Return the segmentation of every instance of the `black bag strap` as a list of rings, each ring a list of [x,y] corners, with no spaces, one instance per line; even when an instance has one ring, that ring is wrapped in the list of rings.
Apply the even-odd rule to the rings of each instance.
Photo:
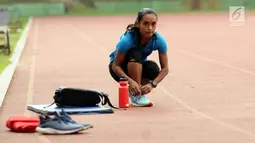
[[[49,105],[43,107],[43,108],[47,108],[53,105],[54,104],[56,103],[54,102]]]
[[[112,102],[111,104],[109,97],[107,96],[109,95],[102,92],[98,92],[100,93],[99,96],[101,97],[102,101],[102,105],[106,105],[107,104],[111,107],[115,109],[121,109],[119,108],[118,108],[112,105]]]

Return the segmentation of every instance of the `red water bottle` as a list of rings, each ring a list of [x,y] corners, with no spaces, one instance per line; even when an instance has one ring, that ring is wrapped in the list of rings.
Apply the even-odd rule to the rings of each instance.
[[[129,106],[129,95],[128,84],[128,80],[125,78],[120,78],[119,85],[120,85],[119,88],[119,108],[128,108]]]

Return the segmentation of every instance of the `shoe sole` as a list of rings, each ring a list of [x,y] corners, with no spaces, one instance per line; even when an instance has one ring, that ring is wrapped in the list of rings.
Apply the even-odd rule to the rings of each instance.
[[[151,101],[149,104],[145,105],[140,105],[132,103],[131,106],[136,107],[152,107],[153,105],[153,103]]]
[[[77,129],[62,131],[64,130],[58,130],[51,128],[44,128],[38,127],[37,126],[36,131],[44,134],[71,134],[79,132],[85,129],[85,127],[82,127]]]
[[[85,125],[87,126],[83,126],[84,131],[85,130],[95,127],[92,125]]]

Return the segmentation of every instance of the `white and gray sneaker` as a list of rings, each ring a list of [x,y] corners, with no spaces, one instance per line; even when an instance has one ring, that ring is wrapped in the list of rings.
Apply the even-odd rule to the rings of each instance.
[[[37,128],[36,129],[37,132],[44,134],[71,134],[79,132],[83,130],[85,130],[84,125],[78,124],[74,122],[62,115],[61,116],[59,112],[56,112],[56,116],[52,118],[50,116],[46,115],[41,115],[39,116],[40,120],[40,122]]]
[[[153,103],[144,95],[135,95],[132,93],[133,92],[129,90],[131,102],[131,105],[139,107],[149,107],[153,106]]]

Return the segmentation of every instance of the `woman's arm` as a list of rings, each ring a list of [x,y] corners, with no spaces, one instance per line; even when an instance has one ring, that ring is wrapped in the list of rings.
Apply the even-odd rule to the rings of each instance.
[[[168,73],[169,69],[168,71],[168,61],[167,52],[164,52],[160,53],[159,51],[159,57],[161,68],[161,70],[158,75],[153,81],[157,83],[157,84],[161,82],[165,77]],[[150,83],[147,84],[141,88],[143,94],[147,94],[147,93],[151,92],[151,91],[153,87],[154,86]]]
[[[127,76],[121,67],[121,63],[124,61],[125,55],[126,54],[121,53],[123,52],[117,51],[116,54],[116,56],[112,66],[112,70],[120,77],[122,77],[127,78],[129,83],[133,81],[129,76]]]
[[[125,73],[121,67],[121,63],[124,61],[125,55],[122,53],[118,51],[117,51],[115,60],[114,60],[112,68],[115,73],[120,77],[123,77],[128,79],[128,82],[130,87],[132,91],[135,95],[139,95],[141,94],[140,87],[136,82],[127,75]]]
[[[159,83],[165,78],[169,71],[168,63],[168,59],[167,52],[162,52],[164,53],[159,53],[159,59],[161,67],[161,70],[159,74],[154,80],[156,83]]]

